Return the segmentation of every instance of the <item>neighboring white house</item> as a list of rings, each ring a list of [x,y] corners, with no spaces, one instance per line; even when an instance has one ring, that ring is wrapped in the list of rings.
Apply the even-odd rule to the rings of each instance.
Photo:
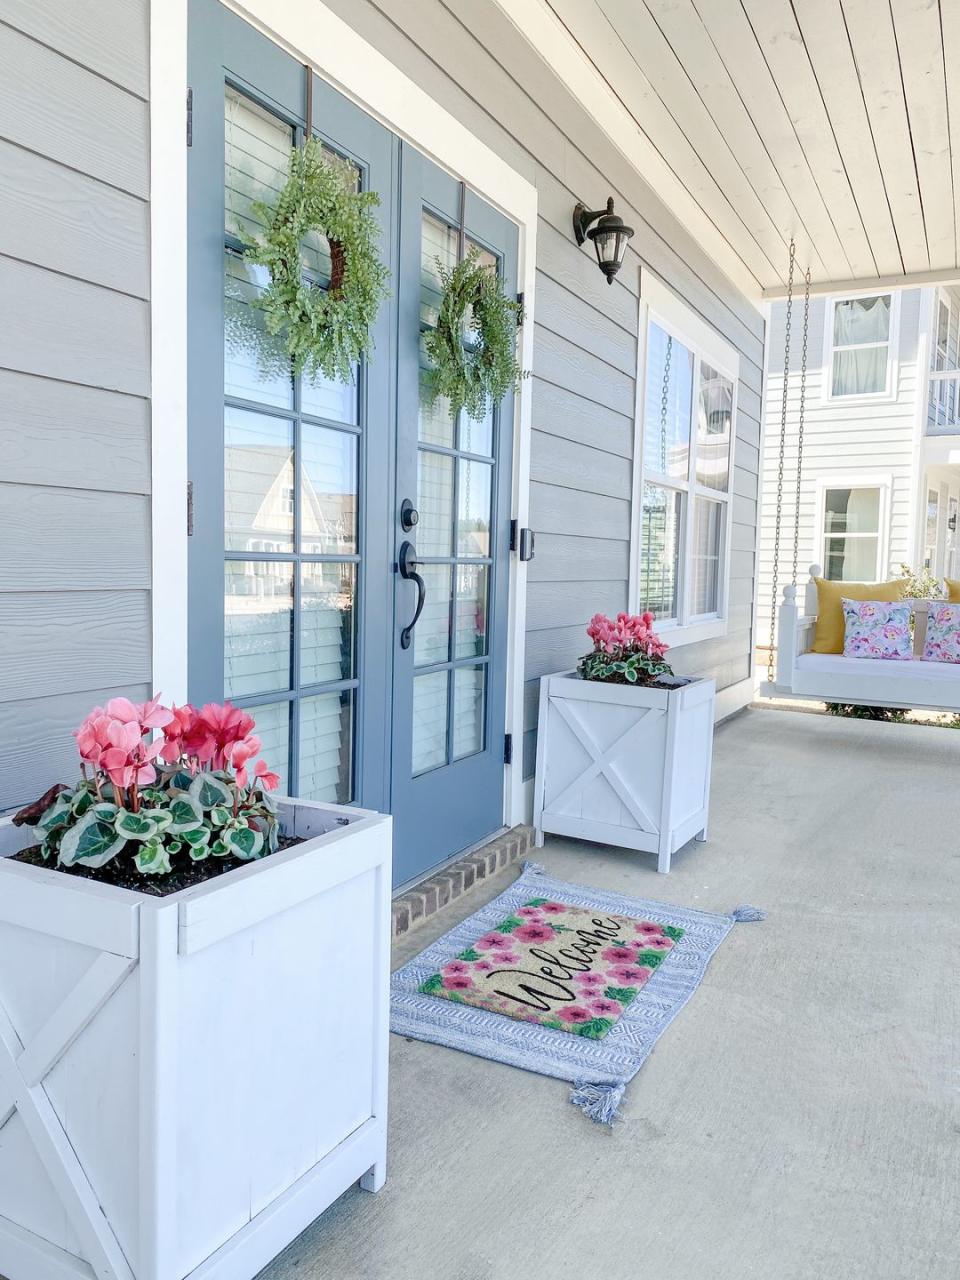
[[[810,299],[802,466],[799,499],[798,575],[802,582],[811,563],[822,565],[829,579],[875,582],[899,574],[901,564],[927,568],[937,576],[960,577],[960,542],[956,531],[960,495],[960,371],[958,367],[960,288],[932,287],[814,297]],[[758,647],[765,650],[769,636],[783,382],[786,302],[771,305],[766,354],[765,435],[759,563]],[[795,299],[792,314],[779,577],[781,587],[791,579],[797,508],[797,473],[803,333],[803,296]]]

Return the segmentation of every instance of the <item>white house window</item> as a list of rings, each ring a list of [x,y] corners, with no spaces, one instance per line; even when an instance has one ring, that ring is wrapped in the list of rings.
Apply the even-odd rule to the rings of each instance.
[[[877,581],[880,573],[881,547],[882,488],[878,487],[829,487],[824,490],[823,515],[823,562],[826,578],[834,581],[863,582]]]
[[[939,492],[935,489],[928,489],[927,496],[925,531],[924,567],[932,571],[936,563],[939,537]]]
[[[862,395],[879,395],[887,392],[891,333],[892,294],[836,299],[832,312],[831,395],[835,397]]]
[[[738,370],[737,354],[704,323],[657,283],[644,283],[641,302],[645,332],[645,357],[642,371],[642,441],[639,516],[635,532],[636,606],[653,612],[673,644],[723,632],[726,609],[731,453]]]

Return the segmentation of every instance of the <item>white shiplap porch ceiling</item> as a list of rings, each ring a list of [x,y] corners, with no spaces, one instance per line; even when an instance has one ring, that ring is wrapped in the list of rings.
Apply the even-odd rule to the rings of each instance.
[[[789,240],[795,238],[800,269],[809,264],[814,286],[958,278],[960,262],[960,0],[499,0],[499,4],[722,268],[751,294],[780,294],[786,281]]]

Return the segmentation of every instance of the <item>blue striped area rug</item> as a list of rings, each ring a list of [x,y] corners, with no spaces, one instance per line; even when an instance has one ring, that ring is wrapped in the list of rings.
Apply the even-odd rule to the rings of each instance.
[[[632,897],[554,879],[538,864],[528,862],[508,889],[433,943],[393,975],[391,985],[391,1029],[396,1033],[449,1047],[572,1083],[571,1102],[597,1123],[613,1124],[627,1084],[639,1070],[661,1035],[699,986],[712,956],[735,923],[764,919],[765,912],[743,905],[725,916]],[[572,1010],[592,1007],[586,970],[594,955],[608,956],[615,963],[617,944],[605,935],[622,919],[660,925],[670,945],[651,974],[630,994],[629,1001],[595,1038],[591,1032],[598,1019],[581,1029],[560,1020]],[[496,1000],[469,1003],[469,974],[473,965],[490,970],[482,955],[503,955],[503,949],[477,953],[476,946],[497,940],[498,929],[534,937],[541,902],[598,913],[592,923],[597,942],[586,931],[580,941],[557,933],[553,950],[541,946],[509,958],[516,968],[498,968],[500,992]],[[541,1012],[525,1017],[524,1004]]]

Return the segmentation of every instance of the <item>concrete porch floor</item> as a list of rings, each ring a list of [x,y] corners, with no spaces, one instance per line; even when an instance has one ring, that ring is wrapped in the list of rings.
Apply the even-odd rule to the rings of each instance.
[[[627,1090],[623,1122],[612,1132],[592,1125],[567,1102],[567,1085],[429,1044],[393,1038],[389,1181],[377,1197],[352,1189],[262,1274],[261,1280],[492,1280],[659,1275],[681,1280],[822,1280],[954,1280],[960,1273],[960,1009],[956,974],[960,941],[960,733],[946,729],[866,723],[755,709],[720,727],[717,732],[710,840],[679,853],[671,876],[656,876],[652,858],[566,840],[550,840],[541,858],[556,876],[720,912],[747,901],[770,911],[765,923],[736,926],[715,956],[705,980]],[[401,941],[395,959],[400,964],[509,883],[513,870]]]

